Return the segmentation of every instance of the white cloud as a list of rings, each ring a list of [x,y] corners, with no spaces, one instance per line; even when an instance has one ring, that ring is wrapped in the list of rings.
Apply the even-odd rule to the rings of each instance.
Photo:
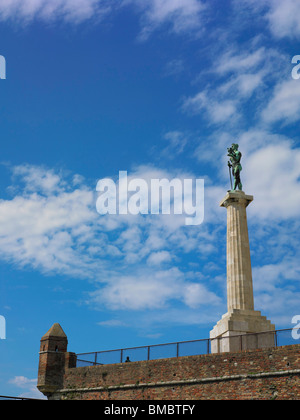
[[[243,13],[242,17],[253,19],[262,19],[267,23],[272,35],[276,38],[285,38],[298,39],[300,35],[300,24],[298,19],[300,12],[300,5],[298,0],[242,0],[232,0],[236,10],[239,14]]]
[[[220,92],[228,94],[233,91],[237,93],[240,98],[247,98],[251,96],[255,90],[261,86],[262,80],[262,74],[263,73],[259,72],[254,74],[242,74],[230,79],[229,81],[220,87]]]
[[[171,271],[167,270],[166,271],[150,272],[147,276],[146,269],[136,275],[129,275],[125,276],[119,275],[115,278],[110,278],[108,284],[97,291],[91,294],[91,302],[97,305],[102,304],[113,310],[138,310],[164,307],[167,301],[173,298],[177,298],[181,295],[179,293],[178,282],[182,283],[182,274],[176,269],[172,269]]]
[[[254,267],[253,272],[255,299],[255,304],[257,308],[263,308],[263,312],[268,315],[268,318],[275,322],[277,326],[291,326],[291,316],[298,313],[300,296],[298,284],[300,276],[300,272],[298,263],[299,259],[298,250],[296,254],[291,257],[282,257],[276,262],[260,266]]]
[[[22,177],[27,192],[40,192],[46,194],[62,191],[62,189],[66,186],[63,181],[61,177],[52,170],[48,170],[45,168],[28,165],[21,165],[13,168],[13,175],[17,177]]]
[[[194,284],[189,284],[185,287],[184,292],[184,300],[187,305],[191,308],[196,308],[202,305],[213,305],[211,306],[217,305],[221,303],[221,299],[214,293],[209,291],[205,286],[199,283],[192,283]]]
[[[89,239],[92,243],[94,234],[91,227],[97,220],[94,210],[93,192],[84,187],[70,190],[66,182],[58,175],[52,171],[37,167],[26,165],[13,169],[15,181],[21,179],[25,184],[22,193],[16,194],[12,200],[0,200],[0,216],[3,222],[0,239],[0,254],[2,258],[22,266],[30,265],[44,272],[60,272],[65,274],[89,277],[93,266],[95,262],[90,254],[82,252],[82,243]]]
[[[277,82],[289,64],[289,58],[271,48],[259,47],[257,37],[250,40],[247,44],[239,47],[233,46],[229,48],[223,53],[219,55],[213,67],[205,74],[205,78],[206,88],[194,95],[183,100],[182,110],[187,113],[193,115],[205,115],[206,119],[213,124],[234,126],[243,116],[243,107],[249,100],[253,98],[258,101],[260,108],[262,105],[262,98],[268,97],[269,85],[271,83]],[[207,83],[207,73],[210,74],[210,79],[209,84]],[[274,68],[274,62],[276,62],[276,68]]]
[[[203,15],[209,8],[207,2],[200,0],[0,0],[0,21],[10,20],[28,23],[34,20],[40,20],[48,22],[59,20],[76,24],[91,19],[101,19],[113,11],[129,5],[134,6],[140,15],[141,27],[140,39],[146,39],[155,31],[163,27],[176,34],[188,33],[195,36],[203,31],[204,23]],[[236,10],[243,16],[242,12],[256,16],[261,15],[266,20],[273,35],[278,38],[300,38],[300,24],[298,19],[300,8],[298,0],[258,0],[232,0]]]
[[[0,5],[0,20],[11,20],[29,23],[35,19],[50,22],[57,20],[61,20],[77,24],[89,19],[100,19],[114,10],[116,10],[123,6],[133,5],[137,9],[141,16],[142,29],[141,38],[145,39],[155,30],[166,24],[170,26],[171,32],[180,33],[194,30],[200,27],[201,20],[200,15],[204,8],[202,1],[198,0],[1,0]]]
[[[281,261],[279,262],[256,267],[253,268],[253,276],[255,280],[254,285],[255,291],[260,293],[265,292],[270,292],[270,293],[278,291],[278,285],[283,284],[288,280],[293,282],[300,280],[300,269],[298,263],[298,258],[283,257]]]
[[[204,285],[191,283],[185,279],[184,274],[177,268],[174,267],[167,270],[151,270],[144,268],[133,275],[119,275],[115,278],[110,278],[105,286],[90,294],[90,303],[100,307],[104,305],[112,310],[133,310],[158,309],[166,308],[172,300],[184,302],[188,307],[193,308],[208,304],[213,305],[219,304],[220,300],[215,293],[209,291]]]
[[[9,383],[23,390],[21,394],[18,395],[19,398],[27,398],[42,399],[46,399],[46,398],[37,388],[37,379],[29,379],[23,376],[15,376],[14,378],[9,381]]]
[[[218,90],[219,94],[225,94],[238,99],[248,99],[260,89],[265,88],[267,84],[281,76],[284,67],[289,61],[288,57],[281,54],[275,49],[257,46],[258,39],[254,38],[245,46],[237,48],[232,47],[219,57],[218,64],[213,71],[221,77],[226,77],[226,83],[222,81]],[[276,61],[276,68],[273,66]],[[242,48],[243,52],[240,51]]]
[[[300,149],[292,147],[291,143],[285,142],[286,143],[273,144],[257,150],[249,155],[245,163],[244,178],[248,191],[255,195],[255,204],[251,212],[255,218],[262,219],[286,220],[290,218],[296,218],[299,216],[300,200]]]
[[[198,31],[200,30],[202,21],[201,16],[205,8],[205,7],[201,0],[124,0],[124,4],[132,4],[136,6],[138,10],[142,12],[141,22],[142,24],[142,30],[140,36],[142,40],[147,39],[151,33],[165,25],[169,25],[171,31],[178,34],[187,32]]]
[[[239,73],[237,72],[249,73],[249,71],[254,70],[259,66],[266,60],[267,52],[264,47],[261,47],[256,50],[252,51],[243,52],[233,49],[226,51],[223,55],[218,58],[218,62],[215,68],[216,72],[222,75],[226,74],[230,72]]]
[[[0,216],[3,222],[3,226],[0,238],[0,255],[4,258],[25,266],[29,264],[45,272],[61,271],[67,274],[76,273],[81,276],[88,277],[100,268],[106,256],[121,258],[128,263],[148,258],[152,252],[168,251],[168,246],[175,246],[175,240],[167,243],[168,238],[177,231],[185,227],[184,216],[128,216],[121,215],[102,217],[96,213],[96,196],[93,190],[82,183],[75,186],[68,182],[68,177],[51,170],[39,167],[26,165],[12,169],[15,183],[20,182],[18,188],[14,185],[11,189],[15,196],[10,200],[0,200]],[[127,179],[141,178],[148,182],[152,179],[173,179],[177,174],[171,174],[156,168],[143,166],[136,169]],[[177,245],[183,248],[187,245],[193,230],[186,230],[183,241]],[[113,230],[119,230],[119,235],[113,239],[109,240],[109,232]],[[180,178],[193,176],[186,174],[180,174]],[[24,188],[19,189],[23,182]]]
[[[0,19],[3,20],[11,19],[19,21],[28,22],[32,21],[34,19],[38,19],[46,21],[52,21],[58,19],[62,19],[69,22],[78,23],[96,16],[100,16],[108,12],[110,9],[109,3],[102,0],[1,0],[0,5]]]
[[[207,117],[214,123],[217,124],[228,122],[230,118],[234,118],[237,114],[237,104],[235,100],[228,100],[220,98],[219,102],[216,97],[212,97],[208,91],[202,91],[192,97],[185,99],[182,106],[182,110],[187,113],[193,115],[202,114],[200,113],[206,112]]]
[[[124,327],[127,325],[124,322],[116,319],[110,319],[112,320],[102,321],[97,323],[97,325],[105,327],[112,328]]]
[[[262,118],[264,122],[269,123],[281,122],[286,123],[292,123],[298,121],[300,118],[300,85],[299,81],[291,79],[277,84],[274,90],[274,93],[268,104],[262,113]]]
[[[169,262],[173,259],[172,258],[171,254],[167,251],[162,251],[158,252],[154,252],[148,257],[147,262],[148,265],[160,266],[162,263]]]
[[[185,71],[185,64],[183,60],[181,59],[175,59],[173,60],[172,60],[165,65],[164,74],[166,76],[177,76]]]
[[[161,148],[160,155],[169,159],[175,158],[174,157],[183,153],[188,142],[189,137],[188,134],[178,131],[170,131],[172,132],[167,132],[164,136],[164,140],[167,144],[168,145],[164,148],[162,144]]]
[[[186,285],[184,275],[176,267],[176,262],[180,254],[193,251],[206,255],[214,251],[213,244],[214,238],[208,227],[201,229],[186,228],[184,218],[180,215],[150,216],[99,216],[96,211],[96,197],[91,189],[85,186],[81,177],[68,175],[58,171],[27,165],[13,167],[13,198],[9,200],[0,200],[0,217],[2,221],[0,240],[0,258],[22,267],[29,267],[47,274],[57,273],[78,278],[93,280],[99,288],[96,293],[94,301],[102,302],[110,308],[129,308],[137,310],[143,308],[162,307],[174,298],[189,305],[190,300],[184,292]],[[173,174],[151,166],[143,166],[137,168],[128,178],[141,178],[147,181],[156,178],[192,177],[191,174]],[[75,178],[76,185],[71,184]]]
[[[270,29],[273,35],[277,38],[283,38],[285,37],[299,39],[300,35],[300,23],[299,19],[300,13],[300,4],[298,0],[269,0],[269,6],[270,8],[266,16],[269,22]]]

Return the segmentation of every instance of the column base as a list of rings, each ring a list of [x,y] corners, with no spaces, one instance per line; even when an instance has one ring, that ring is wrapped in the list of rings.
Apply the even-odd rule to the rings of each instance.
[[[233,310],[225,314],[222,318],[216,325],[210,333],[211,345],[211,353],[235,352],[238,351],[263,348],[271,348],[275,346],[275,326],[264,316],[262,316],[260,311],[245,310],[233,309]]]

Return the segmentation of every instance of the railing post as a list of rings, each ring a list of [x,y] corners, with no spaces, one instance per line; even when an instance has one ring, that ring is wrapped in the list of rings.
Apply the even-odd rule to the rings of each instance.
[[[179,342],[177,342],[176,345],[176,356],[178,359],[179,355]]]
[[[95,357],[94,364],[96,367],[97,363],[97,352],[95,352]]]
[[[148,346],[147,351],[147,359],[149,362],[150,358],[150,346]]]
[[[121,354],[120,363],[123,363],[123,349],[121,349],[120,354]]]

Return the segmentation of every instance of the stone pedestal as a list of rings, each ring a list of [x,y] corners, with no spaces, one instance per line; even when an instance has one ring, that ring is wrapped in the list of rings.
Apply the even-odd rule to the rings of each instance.
[[[253,196],[250,196],[241,191],[227,192],[227,194],[219,206],[227,208],[227,303],[228,311],[217,324],[210,333],[212,353],[227,352],[260,348],[274,346],[275,326],[257,311],[254,310],[254,304],[252,274],[246,210],[247,206],[253,201]]]
[[[264,316],[262,316],[260,311],[242,310],[235,309],[230,312],[225,314],[210,333],[211,343],[211,353],[233,352],[253,349],[274,347],[275,343],[275,326]]]

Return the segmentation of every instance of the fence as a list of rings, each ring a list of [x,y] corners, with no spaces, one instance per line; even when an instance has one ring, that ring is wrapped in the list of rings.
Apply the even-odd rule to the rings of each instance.
[[[12,400],[16,401],[14,400],[25,401],[42,401],[42,399],[27,398],[23,397],[19,397],[5,396],[1,396],[0,394],[0,401],[8,400]]]
[[[102,351],[89,353],[83,353],[77,354],[77,367],[91,366],[122,363],[149,360],[198,355],[211,353],[211,347],[215,340],[228,340],[228,338],[220,339],[205,339],[179,342],[138,347],[127,348],[115,350]],[[247,337],[252,336],[258,341],[263,334],[274,334],[272,342],[274,338],[274,347],[295,344],[300,344],[300,339],[295,339],[292,335],[293,329],[283,329],[270,332],[251,334],[247,334]],[[245,335],[239,335],[234,337],[238,344],[238,350],[243,350],[245,347]]]

